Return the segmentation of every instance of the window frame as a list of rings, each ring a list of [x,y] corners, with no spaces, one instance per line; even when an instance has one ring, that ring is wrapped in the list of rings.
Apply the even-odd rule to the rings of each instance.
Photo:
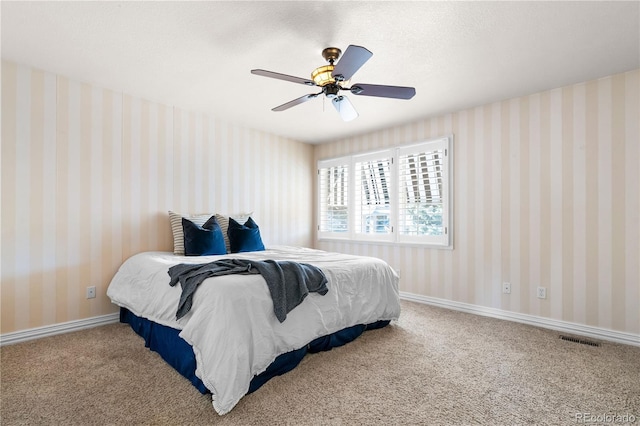
[[[385,149],[354,153],[349,155],[317,161],[317,181],[316,186],[318,206],[316,210],[318,225],[316,231],[316,237],[318,241],[345,240],[355,243],[368,243],[418,246],[432,248],[453,249],[453,189],[454,162],[453,153],[453,134],[441,137],[397,146]],[[433,151],[444,148],[445,153],[442,169],[442,226],[444,230],[443,235],[401,235],[399,226],[400,198],[400,183],[399,160],[401,155],[418,154],[427,151]],[[390,167],[390,179],[392,183],[388,187],[390,207],[389,218],[391,233],[370,233],[356,232],[356,182],[356,162],[379,160],[386,156],[391,160]],[[321,169],[338,165],[347,165],[347,231],[338,233],[321,231],[322,198],[321,189]]]

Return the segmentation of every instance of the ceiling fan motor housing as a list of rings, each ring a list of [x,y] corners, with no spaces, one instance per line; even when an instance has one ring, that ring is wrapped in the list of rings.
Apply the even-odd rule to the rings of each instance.
[[[339,93],[340,87],[336,84],[329,84],[323,87],[324,94],[325,93],[326,98],[334,98],[338,96],[338,91]]]

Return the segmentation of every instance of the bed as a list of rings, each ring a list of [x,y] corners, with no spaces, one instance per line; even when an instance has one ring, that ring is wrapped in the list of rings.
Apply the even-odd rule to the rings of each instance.
[[[147,252],[136,254],[124,262],[110,283],[107,293],[113,303],[121,307],[121,321],[126,322],[145,339],[146,345],[157,352],[202,392],[211,392],[213,409],[220,415],[229,412],[245,394],[255,390],[270,378],[293,368],[307,352],[326,350],[349,342],[368,329],[383,327],[400,316],[400,308],[397,275],[389,265],[377,258],[341,254],[299,247],[275,246],[262,251],[211,256],[184,256],[166,252]],[[205,279],[194,294],[190,311],[180,319],[176,319],[176,311],[181,294],[180,285],[170,287],[168,269],[177,264],[202,264],[230,258],[257,261],[275,260],[305,263],[319,268],[327,276],[327,294],[311,293],[280,322],[274,313],[274,304],[264,279],[261,275],[224,275]]]

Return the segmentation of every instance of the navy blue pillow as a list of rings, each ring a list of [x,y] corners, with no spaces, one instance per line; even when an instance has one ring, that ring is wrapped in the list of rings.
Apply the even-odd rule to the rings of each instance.
[[[182,218],[182,223],[184,235],[185,256],[191,256],[216,255],[226,254],[226,248],[222,231],[215,219],[215,215],[211,217],[202,227],[185,218]]]
[[[261,239],[259,227],[250,216],[244,225],[241,225],[232,218],[229,218],[229,225],[227,233],[229,238],[231,253],[258,251],[264,251],[265,248]]]

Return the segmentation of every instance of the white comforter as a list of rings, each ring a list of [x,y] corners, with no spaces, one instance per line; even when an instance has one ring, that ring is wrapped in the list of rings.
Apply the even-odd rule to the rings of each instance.
[[[196,374],[211,392],[215,410],[221,415],[230,411],[247,392],[252,378],[266,369],[278,355],[301,348],[314,339],[354,325],[397,319],[400,313],[398,286],[399,278],[392,268],[380,259],[327,252],[305,248],[278,246],[262,252],[241,253],[218,256],[187,257],[165,252],[146,252],[135,255],[124,262],[110,284],[107,294],[115,304],[126,308],[137,315],[182,331],[179,335],[193,347],[197,363]],[[231,275],[206,279],[194,294],[192,310],[178,321],[174,320],[182,287],[169,287],[168,267],[180,263],[206,263],[223,258],[237,258],[259,260],[291,260],[314,265],[322,269],[328,279],[328,293],[324,296],[311,292],[302,303],[290,312],[282,324],[276,319],[267,285],[261,275]]]

